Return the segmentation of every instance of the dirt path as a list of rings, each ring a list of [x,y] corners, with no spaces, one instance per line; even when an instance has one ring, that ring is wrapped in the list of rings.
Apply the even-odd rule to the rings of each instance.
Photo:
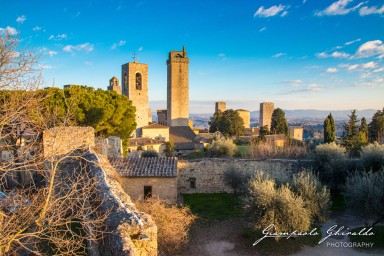
[[[243,219],[232,219],[219,222],[207,223],[197,223],[192,227],[191,234],[191,238],[189,243],[180,256],[253,256],[258,255],[253,249],[252,244],[246,244],[245,240],[242,236],[246,224]],[[299,256],[305,256],[309,255],[314,256],[361,256],[365,255],[374,256],[384,255],[384,252],[361,252],[349,247],[339,248],[331,247],[325,242],[349,242],[348,237],[331,237],[321,244],[314,247],[304,246],[304,248],[294,255]],[[351,228],[361,226],[361,223],[357,222],[351,215],[345,214],[340,215],[336,215],[322,226],[322,232],[324,237],[329,227],[336,224],[341,225],[345,225]]]

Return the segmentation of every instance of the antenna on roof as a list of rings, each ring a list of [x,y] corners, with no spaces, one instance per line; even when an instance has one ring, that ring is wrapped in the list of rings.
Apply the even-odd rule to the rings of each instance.
[[[136,64],[137,61],[137,54],[135,51],[133,54],[133,59]]]

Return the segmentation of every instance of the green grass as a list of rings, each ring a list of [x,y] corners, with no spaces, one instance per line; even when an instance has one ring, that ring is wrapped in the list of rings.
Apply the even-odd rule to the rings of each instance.
[[[214,193],[212,194],[184,194],[184,204],[189,206],[192,212],[198,215],[201,219],[208,220],[218,221],[228,219],[228,218],[239,217],[243,214],[240,197],[237,198],[237,202],[236,207],[234,203],[234,198],[233,194],[227,193]]]
[[[255,254],[268,255],[288,255],[293,254],[299,251],[305,245],[312,246],[310,247],[316,246],[321,239],[322,236],[320,231],[320,227],[316,226],[319,234],[315,236],[305,236],[293,238],[285,239],[287,238],[282,238],[278,241],[273,238],[266,238],[261,241],[253,247]],[[249,229],[242,235],[251,245],[260,238],[263,237],[262,231],[258,230]]]
[[[237,148],[237,150],[235,154],[236,157],[245,157],[249,156],[249,150],[250,146],[248,145],[238,145]]]
[[[360,242],[369,243],[373,242],[374,243],[373,247],[369,248],[370,247],[363,247],[359,248],[355,247],[353,249],[366,251],[371,250],[373,251],[378,250],[383,250],[384,248],[384,226],[377,226],[372,229],[375,235],[371,236],[349,236],[351,242]],[[360,227],[358,228],[352,229],[351,232],[359,232],[364,227]]]
[[[201,150],[200,151],[196,151],[187,155],[186,155],[181,158],[185,159],[190,160],[202,158],[208,157],[207,156],[206,152],[205,152]]]

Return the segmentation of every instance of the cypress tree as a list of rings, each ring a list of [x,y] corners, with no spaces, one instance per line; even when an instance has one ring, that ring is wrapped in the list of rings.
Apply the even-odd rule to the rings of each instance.
[[[288,125],[287,121],[285,117],[285,113],[282,109],[278,108],[277,108],[273,111],[272,115],[271,126],[271,134],[283,134],[288,135]]]
[[[334,120],[332,114],[330,113],[324,121],[324,143],[330,143],[335,141],[336,139],[336,129]]]

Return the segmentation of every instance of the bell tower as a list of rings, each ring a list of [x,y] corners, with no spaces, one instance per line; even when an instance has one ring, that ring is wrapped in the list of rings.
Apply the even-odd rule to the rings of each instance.
[[[134,58],[134,62],[130,62],[122,65],[122,94],[127,96],[132,102],[132,104],[136,109],[136,122],[137,126],[136,131],[136,137],[141,137],[141,128],[148,125],[150,120],[149,115],[150,111],[148,105],[148,64],[138,63],[135,54]]]
[[[169,54],[169,58],[167,61],[167,118],[168,126],[188,126],[189,118],[189,81],[188,74],[189,60],[187,56],[186,48],[184,46],[182,51],[171,51]]]

